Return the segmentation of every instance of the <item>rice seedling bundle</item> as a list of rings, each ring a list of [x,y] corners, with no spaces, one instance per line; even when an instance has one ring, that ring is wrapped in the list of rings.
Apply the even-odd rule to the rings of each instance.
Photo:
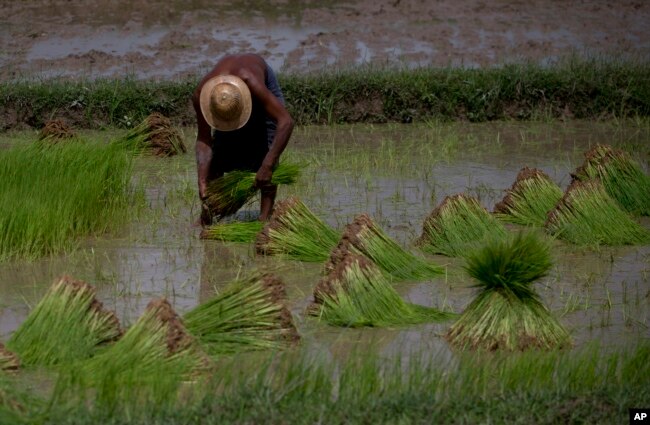
[[[214,180],[208,184],[208,194],[206,202],[212,214],[220,218],[236,213],[240,208],[254,197],[257,192],[255,185],[255,172],[240,170],[233,170]],[[301,166],[296,164],[285,163],[281,163],[274,169],[271,182],[276,185],[291,184],[295,183],[299,175]]]
[[[340,259],[349,252],[360,254],[365,256],[371,260],[382,270],[393,278],[403,280],[412,280],[432,278],[445,273],[443,268],[411,253],[403,248],[385,234],[383,230],[377,226],[367,214],[359,214],[346,227],[336,247],[331,251],[329,259],[325,266],[326,273],[333,270]]]
[[[540,169],[524,167],[519,172],[514,183],[507,193],[503,200],[495,205],[494,211],[499,218],[512,223],[524,225],[543,226],[547,218],[548,212],[552,210],[563,195],[563,190]]]
[[[467,258],[466,270],[478,283],[479,293],[445,335],[449,343],[460,349],[503,350],[525,350],[530,348],[551,349],[565,347],[571,344],[570,335],[544,305],[532,287],[533,282],[545,276],[552,265],[549,243],[534,233],[521,232],[506,239],[491,241],[482,248],[471,253]]]
[[[447,196],[431,213],[424,221],[422,234],[417,242],[423,251],[435,254],[440,254],[453,257],[466,255],[489,239],[501,239],[505,237],[507,232],[503,224],[488,212],[475,198],[462,194],[457,194],[452,196]]]
[[[166,117],[160,113],[154,112],[149,115],[139,124],[130,130],[123,136],[114,141],[114,143],[138,154],[147,152],[156,156],[165,157],[185,153],[187,149],[184,143],[182,135],[179,130],[172,126],[171,121]]]
[[[262,231],[258,233],[256,241],[256,249],[258,253],[266,255],[280,255],[295,260],[311,262],[322,262],[327,260],[332,249],[337,245],[339,238],[338,232],[326,224],[319,218],[301,201],[294,196],[277,203],[275,207],[271,218],[264,227]]]
[[[631,245],[648,243],[650,239],[650,232],[632,219],[608,194],[599,180],[590,180],[585,182],[575,181],[570,184],[563,197],[549,214],[545,226],[548,232],[559,238],[574,244],[584,246],[613,245]]]
[[[0,261],[16,258],[32,258],[74,249],[80,237],[101,234],[121,223],[128,213],[128,204],[133,198],[130,184],[133,161],[119,147],[92,143],[64,143],[45,146],[33,144],[0,150]]]
[[[360,255],[348,253],[338,263],[334,269],[319,281],[314,290],[314,303],[309,309],[310,313],[316,315],[329,324],[336,326],[354,327],[369,326],[379,327],[405,325],[433,322],[449,319],[451,314],[432,308],[405,302],[394,289],[391,283],[378,267],[368,259]]]
[[[56,394],[59,398],[84,396],[86,389],[93,389],[94,405],[95,409],[139,409],[144,405],[169,406],[178,400],[178,393],[182,382],[209,365],[209,359],[201,349],[197,342],[187,331],[179,317],[165,298],[151,300],[144,312],[119,340],[87,361],[70,365],[57,384]]]
[[[617,201],[624,210],[632,214],[650,216],[650,177],[642,169],[640,165],[629,157],[625,152],[613,149],[609,146],[600,144],[585,153],[585,162],[572,174],[573,180],[584,181],[598,178],[603,184],[605,189],[610,196]]]
[[[12,352],[6,349],[4,345],[0,342],[0,372],[10,370],[17,370],[20,366],[20,362],[17,356]]]
[[[73,139],[77,138],[76,134],[72,128],[62,120],[50,120],[45,123],[43,128],[39,131],[39,141],[47,141],[52,143],[56,143],[61,141]]]
[[[7,342],[7,348],[19,355],[24,365],[52,365],[90,357],[100,345],[116,340],[121,334],[120,324],[113,312],[107,311],[95,297],[95,289],[83,282],[64,276],[55,282]]]
[[[286,293],[284,283],[273,274],[255,274],[249,277],[235,281],[213,297],[185,314],[183,318],[189,333],[197,339],[208,354],[216,356],[247,350],[279,348],[296,341],[298,337],[291,313],[284,304]]]
[[[234,242],[242,242],[247,243],[255,241],[256,237],[262,230],[264,226],[263,222],[256,220],[255,221],[241,222],[218,223],[208,226],[201,231],[200,236],[201,239],[216,240]]]

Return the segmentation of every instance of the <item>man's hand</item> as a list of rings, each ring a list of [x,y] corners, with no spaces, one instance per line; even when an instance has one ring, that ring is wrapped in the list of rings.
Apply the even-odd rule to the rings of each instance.
[[[271,185],[272,173],[272,167],[269,167],[262,165],[259,169],[256,174],[255,181],[255,187],[261,189],[267,187]]]
[[[200,222],[202,226],[207,226],[212,224],[212,214],[209,207],[205,201],[206,200],[202,200],[201,203],[201,211]]]

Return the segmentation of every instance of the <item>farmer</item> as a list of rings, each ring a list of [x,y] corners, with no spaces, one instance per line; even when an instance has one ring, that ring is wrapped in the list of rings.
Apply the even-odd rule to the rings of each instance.
[[[256,172],[255,185],[261,192],[260,212],[259,221],[267,220],[271,214],[278,186],[271,184],[272,173],[291,136],[294,122],[284,105],[284,98],[273,71],[261,56],[253,54],[238,54],[224,56],[201,81],[195,91],[192,98],[197,120],[198,130],[196,145],[196,154],[199,196],[202,204],[200,225],[212,224],[212,214],[205,201],[208,195],[207,188],[209,182],[232,170],[247,170]]]

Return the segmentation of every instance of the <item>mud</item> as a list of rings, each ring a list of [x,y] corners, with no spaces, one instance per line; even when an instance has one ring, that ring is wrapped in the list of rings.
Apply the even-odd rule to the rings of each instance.
[[[246,51],[262,54],[274,68],[289,72],[299,72],[365,64],[382,65],[391,64],[410,67],[423,65],[476,67],[526,59],[546,63],[569,54],[647,56],[650,51],[650,3],[637,0],[625,1],[597,0],[584,2],[504,0],[496,3],[484,1],[460,2],[451,0],[329,1],[272,0],[267,2],[252,0],[172,2],[148,1],[141,2],[96,0],[75,3],[65,0],[38,1],[34,0],[14,1],[0,0],[0,78],[79,76],[91,77],[132,75],[142,78],[171,78],[205,73],[223,54]]]

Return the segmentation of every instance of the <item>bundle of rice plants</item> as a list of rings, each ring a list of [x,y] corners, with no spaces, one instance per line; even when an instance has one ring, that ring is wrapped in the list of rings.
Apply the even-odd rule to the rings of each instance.
[[[154,112],[149,115],[139,124],[130,130],[123,136],[112,142],[119,145],[138,154],[145,153],[149,153],[156,156],[165,157],[185,153],[187,149],[184,143],[182,135],[177,128],[173,127],[170,120],[160,113]]]
[[[12,352],[6,349],[4,345],[0,342],[0,371],[12,370],[17,370],[20,366],[20,362],[17,356]]]
[[[464,194],[456,194],[445,198],[431,213],[424,221],[422,233],[416,244],[424,251],[434,254],[440,254],[453,257],[466,255],[489,239],[497,239],[505,237],[507,233],[505,226],[493,216],[474,198]]]
[[[271,218],[262,231],[258,233],[256,241],[256,249],[258,253],[266,255],[280,255],[295,260],[311,262],[322,262],[327,260],[332,249],[338,244],[339,234],[319,218],[301,201],[295,197],[291,197],[276,204]]]
[[[575,181],[569,185],[562,198],[553,210],[549,212],[545,226],[548,232],[559,238],[574,244],[584,246],[613,245],[631,245],[648,243],[650,239],[650,232],[632,219],[606,192],[601,182],[597,180],[584,181],[586,182]]]
[[[90,357],[100,345],[116,340],[122,333],[118,319],[113,313],[104,309],[101,302],[96,299],[94,288],[83,282],[75,280],[68,276],[64,276],[55,282],[6,343],[7,347],[18,355],[24,365],[52,365]]]
[[[38,141],[46,141],[52,143],[56,143],[67,140],[76,139],[77,135],[74,131],[68,124],[61,120],[50,120],[45,123],[43,128],[39,132]]]
[[[515,181],[501,202],[496,204],[494,210],[498,217],[505,221],[523,225],[543,226],[549,213],[563,196],[563,190],[555,183],[540,169],[524,167],[518,173]]]
[[[320,319],[334,326],[356,327],[367,326],[379,327],[405,325],[442,321],[450,318],[452,314],[432,308],[405,302],[394,289],[391,283],[378,267],[368,259],[360,255],[348,253],[341,259],[333,270],[320,280],[314,290],[314,303],[307,309],[311,314],[318,315]]]
[[[222,291],[185,314],[183,318],[189,333],[197,339],[208,354],[216,356],[247,350],[279,348],[294,342],[299,338],[290,312],[284,304],[286,293],[284,283],[273,274],[254,274],[250,276],[234,281]]]
[[[523,350],[531,348],[551,349],[564,347],[571,344],[570,335],[544,305],[532,287],[532,283],[546,275],[552,265],[549,242],[530,232],[521,232],[504,240],[491,241],[479,250],[475,251],[467,257],[466,271],[478,282],[479,293],[445,335],[452,346],[462,349],[507,350]]]
[[[213,215],[220,218],[236,213],[240,208],[254,197],[257,192],[255,185],[255,172],[240,170],[235,170],[225,174],[221,177],[214,180],[208,184],[208,194],[206,199],[206,203]],[[297,164],[281,163],[274,169],[271,181],[274,185],[293,184],[297,179],[300,172],[301,166]]]
[[[650,216],[650,177],[642,169],[640,165],[629,157],[625,152],[613,149],[609,146],[600,144],[585,153],[585,161],[572,175],[574,181],[586,181],[592,179],[600,179],[609,195],[618,202],[625,211],[637,215]]]
[[[209,360],[197,342],[187,331],[176,312],[165,298],[151,300],[144,312],[119,340],[87,361],[75,363],[63,369],[55,390],[55,397],[59,400],[92,395],[94,408],[98,410],[114,411],[118,408],[122,411],[136,411],[144,406],[170,406],[178,400],[179,390],[183,381],[209,366]]]
[[[264,227],[264,223],[260,221],[256,220],[254,221],[241,222],[235,221],[227,223],[218,223],[208,226],[201,231],[200,237],[202,239],[216,240],[234,242],[253,242]]]
[[[365,256],[371,260],[382,270],[395,279],[402,280],[415,280],[436,277],[444,273],[443,268],[430,262],[407,251],[386,235],[384,231],[376,225],[367,214],[359,214],[346,227],[338,243],[331,252],[325,267],[326,272],[333,270],[342,257],[349,252],[360,254]]]

